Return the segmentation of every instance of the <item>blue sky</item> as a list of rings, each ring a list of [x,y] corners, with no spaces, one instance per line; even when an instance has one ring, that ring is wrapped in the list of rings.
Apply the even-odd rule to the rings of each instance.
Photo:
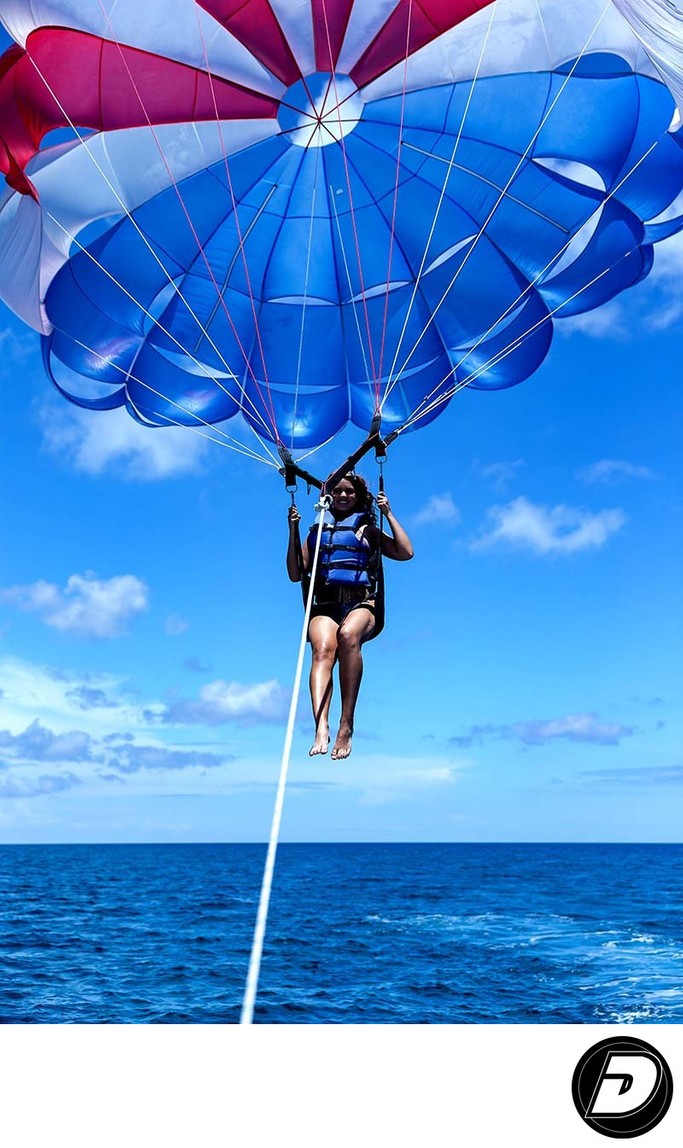
[[[388,627],[368,648],[353,757],[345,764],[306,756],[312,733],[305,690],[301,700],[282,829],[282,840],[679,840],[683,774],[679,679],[681,627],[680,327],[683,303],[679,284],[683,247],[674,239],[659,251],[651,278],[587,319],[560,322],[550,356],[533,378],[508,392],[460,394],[433,426],[399,440],[391,450],[385,481],[395,510],[412,535],[417,555],[412,563],[388,565]],[[3,309],[0,319],[2,422],[0,429],[0,833],[6,842],[267,840],[301,624],[300,593],[283,571],[288,498],[275,472],[180,429],[142,429],[122,414],[80,412],[59,398],[43,374],[37,338]],[[358,438],[352,433],[309,464],[324,474]],[[299,505],[311,521],[313,501],[301,489]]]
[[[346,764],[306,756],[312,735],[306,688],[302,693],[281,835],[283,840],[680,841],[683,731],[680,711],[682,518],[680,349],[683,247],[680,237],[659,246],[650,278],[590,316],[559,322],[550,355],[532,379],[506,392],[460,394],[431,426],[399,440],[391,450],[385,480],[393,508],[412,536],[416,558],[409,564],[388,564],[388,620],[382,637],[368,646],[353,755]],[[267,840],[302,619],[300,589],[288,582],[284,566],[288,496],[275,472],[182,429],[142,429],[125,414],[77,411],[57,395],[43,373],[38,338],[0,305],[0,839],[9,842],[171,841],[252,841]],[[360,437],[351,431],[309,463],[321,475],[337,464]],[[314,500],[301,489],[298,506],[312,522]],[[377,468],[371,460],[362,469],[374,483]]]

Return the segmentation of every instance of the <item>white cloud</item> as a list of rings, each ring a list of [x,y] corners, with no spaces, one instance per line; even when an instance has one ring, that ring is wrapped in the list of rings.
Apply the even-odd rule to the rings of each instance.
[[[99,787],[137,775],[136,790],[163,792],[174,785],[173,778],[179,775],[197,780],[209,769],[222,785],[228,780],[222,767],[234,769],[235,755],[219,743],[210,747],[193,741],[170,745],[150,733],[150,724],[158,730],[165,706],[155,702],[131,704],[128,683],[111,675],[80,674],[32,664],[13,658],[0,659],[0,679],[4,684],[0,705],[0,797],[35,797],[63,792],[80,783]],[[45,773],[51,766],[55,773]]]
[[[212,725],[232,721],[252,722],[259,721],[281,721],[286,716],[289,703],[289,692],[276,680],[246,685],[236,682],[217,680],[200,688],[199,700],[181,699],[173,702],[165,712],[164,720],[173,723],[199,723]]]
[[[48,402],[39,408],[39,419],[45,444],[50,452],[75,469],[93,475],[114,471],[125,478],[133,480],[158,480],[199,471],[208,449],[208,440],[187,427],[145,427],[139,424],[123,409],[101,412],[93,412]]]
[[[565,318],[559,313],[556,330],[561,334],[571,334],[576,332],[598,339],[603,338],[622,339],[628,336],[628,322],[623,301],[618,298],[610,301],[598,308],[584,313]]]
[[[379,755],[367,756],[363,754],[362,759],[352,757],[344,762],[343,773],[338,780],[347,789],[358,789],[361,794],[360,802],[365,805],[381,805],[399,801],[410,800],[421,794],[427,795],[450,789],[459,782],[462,771],[475,765],[471,758],[445,759],[425,757],[398,757],[394,755]]]
[[[10,587],[0,591],[0,601],[4,601],[26,611],[38,613],[46,624],[59,630],[87,637],[107,638],[119,635],[134,616],[146,610],[148,605],[148,587],[134,575],[119,575],[106,580],[99,580],[93,572],[87,572],[83,575],[71,575],[63,589],[44,581],[22,586]]]
[[[683,784],[683,766],[677,765],[665,766],[652,765],[643,767],[622,767],[600,770],[584,770],[584,776],[592,781],[616,783],[620,787],[627,785],[673,785],[678,786]]]
[[[527,746],[538,746],[554,740],[566,740],[597,745],[618,745],[623,738],[633,736],[636,732],[635,727],[604,721],[595,713],[567,714],[553,719],[533,719],[502,725],[492,724],[473,726],[465,734],[451,738],[449,744],[454,747],[469,748],[491,738],[518,741]]]
[[[220,754],[188,748],[172,748],[158,744],[137,744],[127,741],[120,744],[110,743],[107,752],[107,768],[126,775],[137,773],[143,770],[150,771],[175,772],[194,769],[202,771],[219,768],[234,760],[234,754]]]
[[[446,493],[438,495],[432,495],[423,508],[412,517],[413,524],[417,526],[431,524],[444,523],[457,524],[460,520],[460,513],[450,493]]]
[[[16,328],[6,327],[0,330],[0,348],[5,362],[9,361],[16,364],[25,362],[30,356],[36,354],[38,347],[37,335],[18,323]]]
[[[652,272],[645,282],[658,297],[659,306],[653,309],[649,317],[651,328],[658,330],[669,328],[677,322],[683,314],[683,292],[681,288],[681,281],[683,274],[683,235],[679,233],[662,243],[655,246],[655,259]]]
[[[121,781],[123,777],[142,772],[176,774],[180,771],[204,771],[219,769],[235,760],[233,754],[208,752],[194,747],[170,747],[159,742],[141,741],[131,734],[120,735],[112,734],[97,738],[82,730],[71,730],[65,733],[57,733],[37,719],[17,735],[6,729],[0,729],[0,797],[28,797],[60,792],[86,780]],[[34,777],[32,772],[47,765],[61,768],[63,772]],[[80,775],[64,771],[65,767],[76,767]]]
[[[621,738],[632,735],[635,731],[633,727],[627,727],[619,723],[604,722],[594,713],[568,714],[559,718],[547,720],[537,720],[514,723],[508,727],[507,736],[517,738],[527,745],[539,745],[551,740],[559,739],[605,745],[618,745]]]
[[[488,511],[487,524],[480,537],[470,544],[472,550],[486,550],[502,544],[543,555],[576,553],[583,550],[599,548],[625,524],[626,517],[622,510],[613,509],[592,513],[587,510],[560,505],[550,508],[533,504],[524,497],[519,497],[505,506],[495,506]]]
[[[13,658],[0,658],[0,680],[4,684],[0,701],[0,726],[17,734],[37,719],[59,733],[68,733],[76,725],[96,738],[120,735],[124,730],[131,737],[168,724],[213,725],[233,721],[249,724],[277,722],[287,717],[290,693],[275,680],[249,684],[217,680],[204,685],[197,699],[177,698],[169,703],[141,698],[132,690],[128,681],[109,674],[96,674],[54,669]]]
[[[181,733],[168,722],[172,707],[138,699],[131,705],[128,683],[111,675],[82,674],[49,668],[14,659],[0,657],[0,680],[4,684],[0,705],[0,796],[21,798],[58,794],[80,784],[82,794],[121,792],[150,795],[182,792],[225,795],[235,789],[274,787],[274,768],[281,749],[282,727],[267,734],[276,750],[256,750],[252,730],[247,731],[248,753],[240,756],[239,731],[232,727],[229,741],[222,733],[207,737],[198,722],[211,726],[229,721],[247,726],[284,719],[289,697],[277,682],[246,685],[214,681],[196,702],[178,703],[177,723],[188,723]],[[336,786],[364,804],[409,802],[415,797],[446,794],[457,784],[463,770],[475,764],[471,758],[454,754],[413,756],[369,752],[359,741],[353,756],[341,766],[307,757],[308,739],[298,730],[296,788]]]
[[[80,784],[80,779],[71,772],[55,775],[44,775],[34,780],[29,778],[12,775],[6,775],[0,778],[0,799],[21,799],[53,795],[64,792]]]
[[[0,702],[0,724],[18,733],[38,717],[59,732],[67,732],[72,729],[75,721],[83,728],[95,734],[124,726],[131,728],[147,727],[149,723],[143,718],[142,707],[131,704],[125,682],[114,675],[79,673],[27,662],[17,658],[5,657],[0,660],[0,679],[4,685]]]
[[[167,634],[171,636],[178,636],[186,631],[190,628],[190,624],[178,614],[172,614],[166,618],[164,627]]]
[[[579,480],[587,484],[604,483],[612,485],[626,479],[652,479],[655,474],[647,467],[633,464],[623,460],[604,459],[583,468],[576,473]]]
[[[502,490],[513,480],[517,477],[517,473],[524,464],[522,459],[518,459],[512,462],[495,462],[484,466],[478,463],[475,464],[475,471],[482,477],[491,483],[492,487],[497,490]]]
[[[117,702],[110,697],[105,690],[98,686],[80,684],[75,686],[67,692],[66,697],[75,703],[79,710],[84,711],[103,708],[110,709],[117,707]]]
[[[83,730],[72,730],[58,734],[42,724],[39,719],[35,719],[25,730],[16,735],[5,729],[0,729],[0,756],[10,756],[15,760],[31,764],[49,762],[79,762],[92,761],[94,757],[94,743],[90,735]]]
[[[645,332],[669,329],[680,321],[683,315],[683,235],[679,233],[656,245],[654,264],[648,276],[632,290],[628,290],[598,309],[580,315],[563,318],[559,314],[558,333],[570,334],[577,331],[595,338],[634,339]]]

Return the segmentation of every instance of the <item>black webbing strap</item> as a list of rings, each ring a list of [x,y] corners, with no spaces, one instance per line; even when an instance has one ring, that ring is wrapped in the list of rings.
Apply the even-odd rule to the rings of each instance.
[[[385,456],[387,447],[394,437],[393,433],[384,440],[380,436],[381,414],[376,414],[373,418],[367,438],[329,477],[325,483],[325,490],[332,490],[338,481],[346,474],[353,471],[358,462],[370,451],[374,449],[377,456]]]
[[[296,481],[299,477],[305,482],[309,491],[313,488],[326,492],[332,490],[338,481],[346,474],[353,471],[358,462],[374,448],[377,458],[385,457],[388,446],[393,442],[400,432],[396,429],[383,439],[380,434],[380,426],[381,416],[377,415],[373,419],[368,435],[358,448],[348,456],[342,464],[324,481],[301,468],[293,458],[289,449],[281,443],[277,449],[284,466],[278,470],[285,480],[287,490],[296,489]]]
[[[319,490],[323,489],[323,482],[309,472],[301,468],[295,461],[292,456],[290,451],[284,445],[280,445],[277,449],[284,466],[279,469],[279,473],[284,476],[286,489],[289,491],[296,490],[297,485],[296,478],[300,478],[306,483],[309,493],[311,488],[315,488]]]
[[[381,537],[383,533],[383,526],[384,514],[380,509],[380,520],[379,524],[380,536],[380,545],[377,553],[376,568],[374,572],[376,592],[375,599],[375,626],[372,633],[371,638],[377,637],[384,627],[385,621],[385,585]],[[387,436],[387,440],[379,443],[375,450],[376,460],[380,466],[380,474],[378,484],[378,493],[384,493],[384,486],[383,465],[386,460],[386,448],[389,441],[394,441],[392,436]]]

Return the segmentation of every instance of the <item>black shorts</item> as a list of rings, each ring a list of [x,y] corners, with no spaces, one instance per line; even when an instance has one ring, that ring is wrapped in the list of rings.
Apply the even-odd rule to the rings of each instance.
[[[359,608],[363,608],[367,610],[375,617],[375,606],[373,602],[361,601],[355,603],[341,602],[327,602],[317,603],[312,606],[311,613],[311,619],[315,617],[329,617],[335,622],[340,625],[351,612]]]

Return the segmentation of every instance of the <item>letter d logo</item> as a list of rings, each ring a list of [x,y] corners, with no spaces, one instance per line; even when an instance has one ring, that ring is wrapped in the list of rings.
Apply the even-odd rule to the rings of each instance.
[[[673,1092],[673,1082],[669,1067],[659,1052],[643,1041],[628,1037],[614,1037],[596,1044],[581,1059],[574,1073],[572,1084],[572,1094],[577,1110],[586,1123],[602,1134],[613,1137],[631,1138],[649,1131],[661,1121],[669,1107]]]

